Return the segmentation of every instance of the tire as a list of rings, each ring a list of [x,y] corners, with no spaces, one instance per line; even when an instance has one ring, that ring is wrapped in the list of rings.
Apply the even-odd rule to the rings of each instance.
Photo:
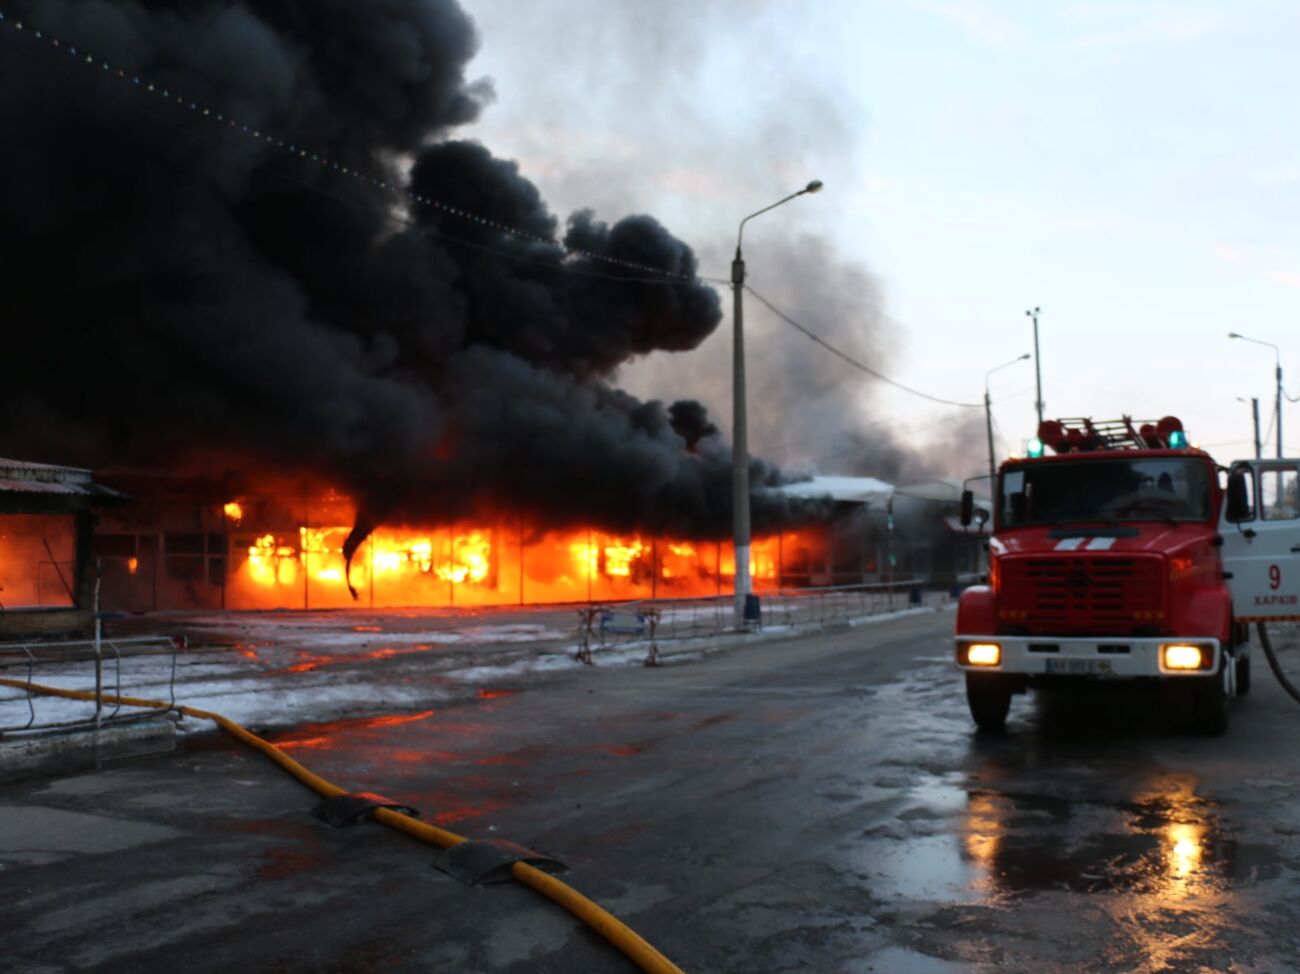
[[[1251,686],[1251,659],[1249,655],[1246,655],[1237,660],[1236,683],[1236,692],[1238,696],[1243,696],[1250,692]]]
[[[1251,670],[1251,634],[1249,624],[1234,622],[1230,628],[1230,640],[1234,651],[1233,657],[1236,662],[1235,685],[1235,696],[1243,696],[1249,693],[1252,685]]]
[[[1008,684],[996,674],[966,672],[966,693],[971,716],[980,730],[988,732],[999,731],[1004,728],[1010,705],[1012,691]]]
[[[1195,731],[1206,736],[1219,736],[1227,731],[1229,695],[1224,685],[1224,670],[1215,677],[1202,680],[1202,684],[1192,688],[1193,727]]]

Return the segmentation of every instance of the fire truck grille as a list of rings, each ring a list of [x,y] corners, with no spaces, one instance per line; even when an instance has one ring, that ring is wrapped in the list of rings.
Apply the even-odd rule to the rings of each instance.
[[[1093,556],[1061,558],[1009,558],[1004,561],[999,606],[1001,627],[1036,634],[1110,635],[1162,628],[1165,622],[1161,562],[1157,557],[1130,558]]]

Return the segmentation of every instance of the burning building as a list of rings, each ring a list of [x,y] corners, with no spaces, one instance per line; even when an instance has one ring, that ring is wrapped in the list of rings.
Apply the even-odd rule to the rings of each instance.
[[[133,501],[102,515],[93,541],[106,607],[126,611],[182,608],[243,609],[500,605],[707,596],[729,593],[735,573],[730,541],[538,523],[511,512],[451,523],[386,523],[369,530],[349,557],[346,548],[359,517],[355,501],[339,492],[306,482],[286,483],[273,490],[254,488],[233,477],[207,478],[135,473],[110,474],[112,482],[131,489]],[[751,548],[751,568],[759,591],[808,582],[808,567],[826,547],[827,520],[759,537]],[[862,565],[853,580],[862,581]]]
[[[725,591],[730,586],[731,452],[697,401],[641,401],[614,386],[620,366],[650,353],[694,350],[721,321],[720,298],[689,247],[645,213],[605,222],[586,209],[558,218],[516,164],[453,134],[491,100],[491,82],[464,74],[479,42],[472,22],[453,0],[170,0],[84,4],[10,0],[0,21],[0,115],[8,138],[0,162],[0,271],[11,373],[0,389],[0,450],[17,455],[53,455],[113,475],[134,502],[105,514],[95,539],[107,605],[130,610],[182,605],[221,607],[503,603]],[[811,555],[810,525],[827,523],[828,501],[774,490],[790,478],[752,459],[754,570],[760,589],[793,578],[837,577],[853,559]],[[857,577],[880,575],[876,555],[855,565]],[[209,471],[249,471],[243,480]]]
[[[272,490],[235,476],[202,477],[120,471],[107,476],[134,499],[101,514],[93,542],[106,609],[121,610],[477,606],[717,596],[732,591],[735,560],[729,540],[536,523],[511,512],[448,524],[389,523],[373,528],[348,558],[347,545],[359,517],[353,499],[306,481],[281,483]],[[956,500],[931,487],[931,496],[916,496],[870,478],[819,478],[778,488],[778,493],[803,500],[820,515],[797,526],[757,535],[751,549],[751,572],[758,592],[918,580],[943,584],[978,571],[980,535],[944,529],[955,514]]]
[[[89,629],[95,607],[95,575],[91,559],[91,540],[95,508],[123,499],[117,493],[94,482],[89,470],[0,459],[0,640]]]

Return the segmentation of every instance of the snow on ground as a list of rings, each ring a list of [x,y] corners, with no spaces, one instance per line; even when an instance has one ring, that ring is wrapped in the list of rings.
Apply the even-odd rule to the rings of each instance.
[[[520,610],[492,613],[315,613],[279,612],[157,616],[122,624],[119,629],[186,635],[189,645],[174,662],[169,655],[124,655],[119,670],[111,660],[104,665],[104,691],[214,711],[248,727],[281,727],[360,714],[403,713],[451,704],[488,693],[490,687],[520,687],[560,672],[584,669],[575,654],[579,637],[574,610]],[[0,730],[93,718],[94,703],[36,695],[30,703],[24,690],[0,686]],[[761,634],[709,634],[700,638],[660,641],[666,663],[681,663],[716,648],[759,638],[776,638],[806,627],[784,624],[767,626]],[[94,663],[82,661],[36,666],[33,681],[64,689],[94,690]],[[649,651],[649,641],[636,636],[594,652],[596,667],[643,665]],[[920,608],[837,621],[863,623],[931,609]],[[187,718],[180,726],[184,733],[210,730],[208,721]],[[0,669],[0,676],[24,681],[28,669],[23,665]],[[102,715],[111,717],[115,708],[106,705]]]

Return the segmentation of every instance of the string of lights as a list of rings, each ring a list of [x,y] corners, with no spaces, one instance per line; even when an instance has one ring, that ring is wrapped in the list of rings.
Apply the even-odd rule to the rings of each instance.
[[[437,238],[520,262],[618,281],[641,283],[706,282],[724,286],[731,283],[728,279],[679,274],[656,267],[567,246],[558,241],[525,231],[414,191],[391,180],[362,171],[273,132],[249,124],[180,91],[123,68],[38,27],[34,27],[0,10],[0,29],[8,28],[71,58],[77,64],[129,85],[132,89],[185,110],[202,119],[280,151],[289,156],[314,163],[319,167],[402,196],[414,205],[432,208],[457,218],[526,241],[559,248],[567,258],[593,261],[634,271],[651,277],[604,274],[564,263],[557,264],[511,253],[391,214],[392,222]],[[978,408],[981,404],[954,401],[934,396],[899,383],[844,353],[784,313],[747,285],[746,289],[780,319],[855,368],[908,393],[941,404],[965,408]],[[342,202],[349,201],[316,185],[308,187]]]
[[[745,290],[766,307],[781,320],[803,334],[808,338],[850,365],[888,384],[908,393],[940,404],[965,408],[983,408],[983,403],[960,402],[931,395],[898,382],[859,361],[836,347],[783,312],[751,287],[745,284]]]
[[[431,208],[471,223],[523,240],[560,248],[568,258],[591,260],[677,282],[705,281],[710,283],[727,284],[727,280],[680,274],[651,266],[565,245],[561,242],[537,235],[414,191],[400,184],[347,165],[280,135],[243,122],[172,87],[163,85],[114,64],[49,32],[26,23],[0,10],[0,29],[6,28],[69,56],[75,63],[131,86],[135,90],[186,110],[197,117],[297,158],[315,163],[319,167],[400,195],[413,204]],[[437,236],[518,259],[523,258],[435,231]],[[562,265],[566,270],[591,274],[570,265]],[[623,277],[615,280],[645,281],[650,279]]]
[[[387,211],[381,215],[384,220],[396,226],[463,247],[491,254],[503,259],[555,271],[617,282],[663,285],[676,285],[679,280],[659,274],[653,277],[606,273],[527,256],[463,238],[432,226],[422,225],[395,212]],[[266,170],[309,191],[319,194],[346,206],[357,206],[357,201],[313,183],[308,182],[272,166],[263,166]],[[692,280],[713,283],[729,283],[718,279],[698,276]]]

